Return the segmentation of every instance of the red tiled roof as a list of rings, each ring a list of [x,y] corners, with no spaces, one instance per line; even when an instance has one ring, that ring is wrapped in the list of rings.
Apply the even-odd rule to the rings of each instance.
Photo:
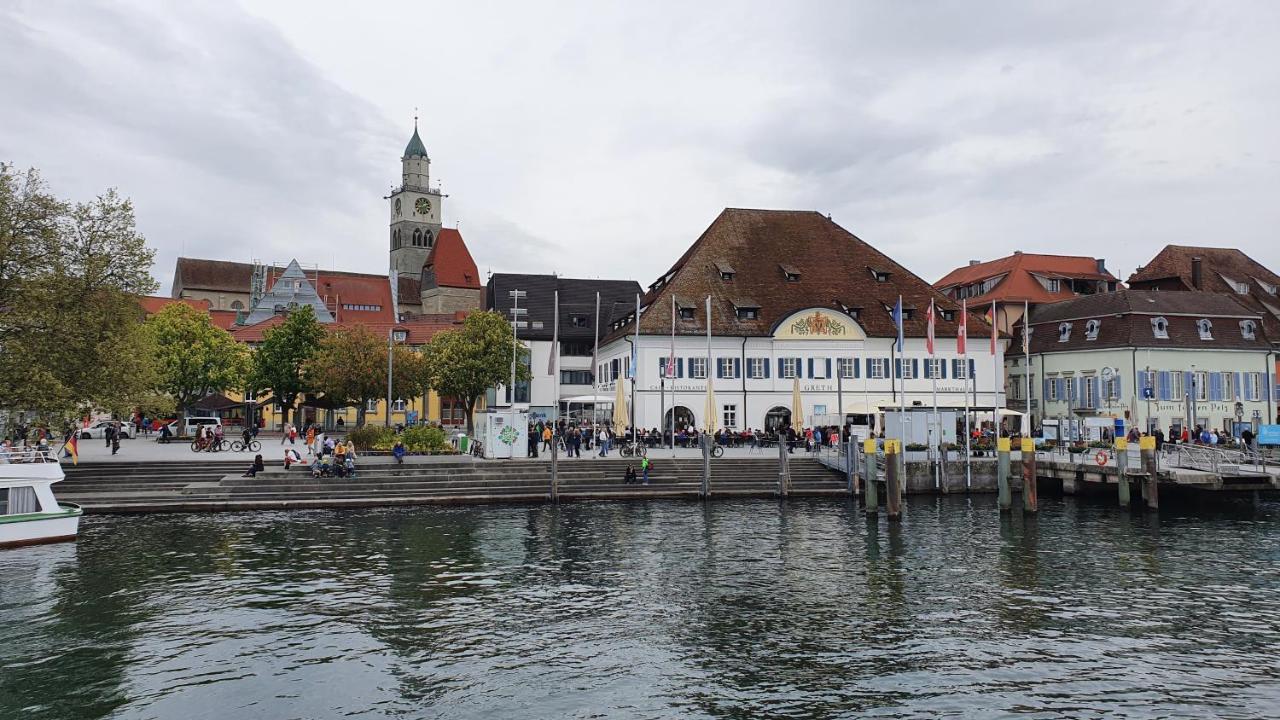
[[[419,345],[427,342],[437,333],[443,330],[459,327],[466,315],[461,313],[419,315],[401,322],[352,320],[335,322],[324,326],[330,332],[358,326],[362,326],[379,335],[385,335],[392,329],[405,331],[407,335],[406,343],[413,345]],[[284,322],[284,315],[277,315],[257,324],[233,329],[232,334],[237,341],[247,343],[260,342],[264,339],[266,331]]]
[[[149,316],[159,312],[169,305],[175,303],[184,303],[197,310],[204,311],[209,311],[210,307],[210,301],[203,299],[178,299],[156,296],[143,296],[139,298],[139,302],[145,314]]]
[[[1063,285],[1058,293],[1051,293],[1039,281],[1036,276],[1047,278],[1117,281],[1110,272],[1098,273],[1097,259],[1083,256],[1068,256],[1028,253],[1015,253],[1007,257],[957,268],[935,283],[934,287],[944,292],[952,287],[976,284],[992,278],[1003,277],[990,292],[969,299],[986,301],[1027,301],[1035,303],[1055,302],[1076,296],[1068,287]]]
[[[434,245],[425,262],[423,270],[423,284],[427,286],[480,289],[477,267],[459,231],[452,228],[441,229]]]
[[[226,330],[230,330],[234,327],[238,314],[236,310],[209,310],[210,318],[213,324]]]
[[[644,306],[665,309],[641,314],[641,334],[668,334],[671,330],[669,308],[673,292],[679,302],[696,306],[695,319],[678,321],[677,334],[702,334],[706,327],[701,298],[712,296],[713,329],[726,336],[770,336],[777,323],[797,310],[812,307],[861,309],[856,320],[871,337],[892,337],[897,334],[889,310],[901,295],[905,306],[917,310],[904,323],[905,336],[924,337],[927,325],[925,309],[932,298],[941,310],[955,310],[955,320],[937,319],[936,336],[955,337],[960,305],[933,289],[930,284],[818,212],[738,209],[727,208],[662,277],[670,281],[655,283],[641,301]],[[738,320],[734,303],[748,297],[759,309],[758,320]],[[990,326],[976,314],[976,307],[970,311],[969,336],[975,339],[990,331]],[[789,282],[780,268],[780,261],[801,275],[798,281]],[[734,268],[733,280],[722,281],[718,265]],[[633,324],[629,322],[610,333],[609,340],[625,334]],[[874,272],[888,273],[887,282],[877,282]]]

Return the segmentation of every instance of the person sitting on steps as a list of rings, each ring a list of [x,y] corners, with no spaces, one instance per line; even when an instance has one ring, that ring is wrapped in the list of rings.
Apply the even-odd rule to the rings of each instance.
[[[637,476],[633,467],[628,463],[624,475],[624,484],[635,484],[637,480]]]
[[[258,454],[247,472],[241,477],[256,477],[257,473],[264,471],[264,463],[262,455]]]
[[[397,464],[403,464],[406,451],[403,441],[397,440],[392,450],[392,454],[395,459]]]

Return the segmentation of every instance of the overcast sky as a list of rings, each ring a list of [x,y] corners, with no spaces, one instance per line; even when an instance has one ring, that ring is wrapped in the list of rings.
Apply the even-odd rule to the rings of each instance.
[[[1275,231],[1280,215],[1280,3],[1128,2],[533,3],[87,2],[0,0],[0,159],[40,168],[59,194],[83,200],[112,185],[136,202],[139,227],[159,253],[154,273],[167,294],[176,256],[300,262],[367,272],[387,271],[387,192],[397,181],[416,106],[434,177],[444,181],[446,226],[459,225],[482,272],[517,271],[634,279],[646,285],[670,265],[725,206],[820,210],[931,282],[965,261],[1021,251],[1100,255],[1122,279],[1168,243],[1236,246],[1280,271]]]

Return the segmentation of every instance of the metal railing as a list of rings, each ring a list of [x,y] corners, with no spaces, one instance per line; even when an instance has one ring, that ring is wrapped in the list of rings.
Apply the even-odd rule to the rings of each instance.
[[[57,453],[51,448],[25,447],[20,448],[0,449],[0,463],[58,463]]]
[[[1240,450],[1221,448],[1213,446],[1186,443],[1171,446],[1165,444],[1164,453],[1166,463],[1173,466],[1204,471],[1219,475],[1226,474],[1267,474],[1268,457],[1251,449]]]

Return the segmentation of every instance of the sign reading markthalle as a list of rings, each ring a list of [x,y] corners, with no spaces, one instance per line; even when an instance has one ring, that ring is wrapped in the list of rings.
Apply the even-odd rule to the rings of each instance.
[[[862,340],[866,338],[866,334],[859,325],[848,316],[823,308],[811,308],[794,313],[781,321],[773,334],[776,339],[820,340]]]
[[[1257,442],[1262,445],[1280,445],[1280,424],[1264,424],[1259,426],[1257,437]]]

